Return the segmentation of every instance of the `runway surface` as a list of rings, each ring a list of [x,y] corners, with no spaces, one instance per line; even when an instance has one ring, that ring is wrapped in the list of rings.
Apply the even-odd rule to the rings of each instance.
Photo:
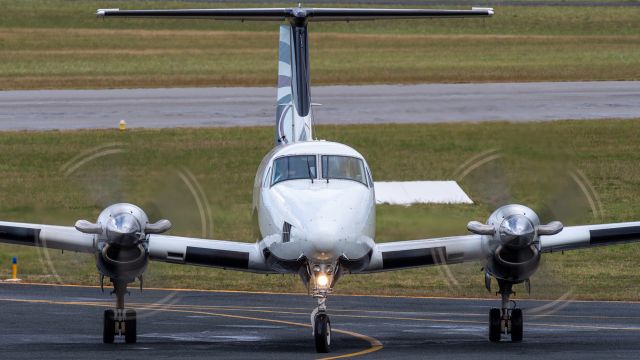
[[[183,359],[214,358],[235,359],[250,358],[273,359],[293,359],[322,357],[315,353],[308,316],[315,302],[306,295],[230,292],[146,290],[142,293],[133,289],[127,299],[128,305],[138,309],[138,344],[102,344],[102,311],[112,305],[113,299],[96,288],[0,284],[1,309],[0,344],[3,359],[23,359],[81,358],[86,359]],[[489,308],[498,304],[498,300],[427,298],[402,298],[336,295],[329,299],[329,312],[334,330],[331,355],[343,358],[362,356],[374,359],[403,358],[462,359],[636,359],[640,354],[640,303],[612,302],[564,302],[560,307],[546,301],[524,301],[520,303],[525,315],[525,340],[521,343],[488,343],[486,323]]]
[[[503,121],[542,121],[568,119],[640,118],[640,81],[617,82],[511,83],[402,85],[334,86],[312,87],[313,101],[323,105],[314,107],[317,124],[412,123]],[[0,130],[35,130],[97,128],[115,128],[120,120],[126,120],[129,127],[138,128],[225,126],[271,126],[275,121],[275,88],[182,88],[162,89],[0,91]]]

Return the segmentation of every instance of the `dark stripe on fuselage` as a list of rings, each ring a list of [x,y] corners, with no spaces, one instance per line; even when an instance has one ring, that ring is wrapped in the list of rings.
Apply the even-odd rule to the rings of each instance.
[[[444,263],[446,262],[441,260],[447,258],[445,247],[436,247],[438,248],[415,249],[383,252],[382,255],[383,265],[383,269],[391,269],[409,267],[424,266]]]
[[[249,264],[249,253],[233,251],[192,247],[187,247],[185,262],[191,264],[228,268],[247,269]]]
[[[39,239],[40,229],[27,228],[23,227],[5,226],[0,226],[0,239],[3,242],[7,242],[25,245],[30,245],[35,246]]]
[[[625,227],[605,229],[595,230],[590,230],[590,243],[593,245],[621,242],[640,241],[640,226],[633,226],[631,227]]]

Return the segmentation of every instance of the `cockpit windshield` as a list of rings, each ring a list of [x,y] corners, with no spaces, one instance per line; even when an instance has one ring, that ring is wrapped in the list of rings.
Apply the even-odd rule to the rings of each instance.
[[[348,156],[332,155],[322,155],[322,176],[326,179],[345,179],[359,182],[367,186],[365,168],[362,160],[358,158]]]
[[[297,155],[295,156],[288,156],[279,158],[274,161],[272,181],[271,184],[273,185],[281,181],[297,179],[314,179],[317,177],[316,166],[316,155]]]

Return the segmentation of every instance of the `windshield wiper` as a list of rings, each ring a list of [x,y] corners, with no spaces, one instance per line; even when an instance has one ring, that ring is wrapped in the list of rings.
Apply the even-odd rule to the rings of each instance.
[[[323,161],[322,167],[323,165],[323,176],[326,177],[326,182],[328,185],[330,177],[329,173],[328,162],[327,160],[326,166],[327,164],[326,171],[326,176],[324,176],[325,163]]]
[[[311,167],[309,161],[309,156],[307,156],[307,166],[309,179],[311,180],[312,184],[314,183],[314,179],[311,173]]]

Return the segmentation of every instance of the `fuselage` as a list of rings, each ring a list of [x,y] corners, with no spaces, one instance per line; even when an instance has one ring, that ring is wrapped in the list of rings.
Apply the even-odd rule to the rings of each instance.
[[[363,156],[351,147],[339,143],[324,141],[307,141],[278,146],[265,156],[258,169],[254,185],[253,201],[254,217],[258,232],[257,236],[266,252],[270,265],[278,272],[299,272],[301,267],[321,266],[335,269],[335,273],[361,269],[368,264],[375,238],[375,196],[371,171]]]

